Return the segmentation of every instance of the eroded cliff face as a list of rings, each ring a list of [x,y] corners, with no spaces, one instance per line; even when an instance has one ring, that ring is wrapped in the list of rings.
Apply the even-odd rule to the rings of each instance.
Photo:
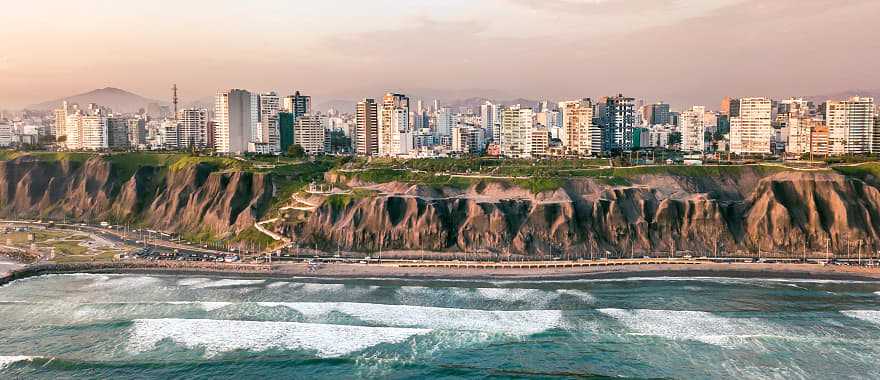
[[[218,172],[208,165],[195,165],[175,172],[163,167],[149,166],[140,167],[130,176],[109,162],[96,157],[85,162],[65,161],[41,161],[28,156],[13,160],[0,163],[0,215],[7,218],[43,218],[142,223],[161,230],[186,232],[209,231],[220,234],[239,231],[249,227],[265,212],[271,202],[273,190],[272,179],[265,175],[246,172]]]
[[[644,176],[633,180],[631,186],[612,186],[588,179],[570,180],[562,190],[537,194],[496,183],[483,183],[464,190],[426,188],[401,184],[373,185],[380,195],[341,202],[326,202],[302,220],[282,225],[279,230],[305,243],[360,251],[384,249],[451,251],[491,251],[523,254],[602,251],[621,253],[678,250],[704,254],[718,247],[724,250],[801,252],[804,248],[823,251],[829,238],[834,250],[845,251],[847,242],[864,241],[864,250],[880,242],[880,190],[859,180],[828,172],[787,172],[765,175],[746,168],[740,174],[714,177]]]

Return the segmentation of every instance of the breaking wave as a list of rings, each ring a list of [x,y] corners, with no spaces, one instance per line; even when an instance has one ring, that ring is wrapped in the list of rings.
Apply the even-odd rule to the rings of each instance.
[[[241,350],[259,352],[273,349],[314,351],[321,357],[337,357],[360,351],[381,344],[393,344],[400,343],[414,336],[430,333],[430,329],[422,329],[336,325],[287,322],[273,322],[191,319],[142,319],[134,321],[128,346],[131,352],[143,352],[153,350],[159,342],[167,339],[191,349],[202,348],[208,357],[227,352]]]
[[[442,330],[459,330],[509,334],[514,335],[531,335],[562,326],[562,312],[557,310],[495,311],[418,306],[357,303],[323,303],[301,302],[286,303],[272,302],[259,302],[259,306],[272,307],[282,306],[297,311],[309,319],[315,319],[336,312],[348,315],[365,322],[389,326],[426,328]]]
[[[661,337],[672,340],[689,340],[729,348],[736,346],[749,338],[776,336],[770,327],[751,319],[730,318],[718,316],[708,312],[638,309],[634,310],[612,309],[599,309],[598,311],[615,319],[632,331],[631,335],[641,335]]]

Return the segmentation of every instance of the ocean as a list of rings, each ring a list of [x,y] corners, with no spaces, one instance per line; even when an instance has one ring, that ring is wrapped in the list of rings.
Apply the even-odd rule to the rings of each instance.
[[[594,378],[753,379],[880,378],[880,282],[791,279],[683,278],[676,277],[530,281],[461,281],[309,278],[287,279],[146,275],[72,274],[42,276],[19,280],[0,288],[0,378],[16,379],[119,378],[159,379],[278,378],[336,379],[513,378],[537,379]]]

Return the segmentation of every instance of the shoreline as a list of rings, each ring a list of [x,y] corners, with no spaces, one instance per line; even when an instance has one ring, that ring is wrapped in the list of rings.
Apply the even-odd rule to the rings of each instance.
[[[634,278],[686,277],[693,278],[707,277],[730,278],[822,280],[835,281],[880,281],[880,269],[839,266],[824,266],[813,264],[768,264],[764,263],[722,264],[711,263],[691,264],[659,264],[572,268],[530,269],[403,268],[392,265],[330,264],[322,266],[316,271],[309,271],[305,264],[265,265],[212,266],[177,266],[171,267],[154,263],[109,262],[103,263],[38,264],[12,271],[0,278],[0,287],[16,280],[52,274],[90,273],[206,276],[213,277],[269,278],[273,279],[346,280],[429,281],[512,281],[535,282],[583,281]]]

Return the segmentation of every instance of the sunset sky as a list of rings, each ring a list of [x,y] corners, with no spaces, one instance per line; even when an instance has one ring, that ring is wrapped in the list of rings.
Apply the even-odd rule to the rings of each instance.
[[[446,0],[298,1],[276,0],[26,1],[8,0],[0,8],[0,108],[14,108],[111,85],[149,97],[166,99],[172,82],[178,84],[184,101],[207,97],[222,88],[237,87],[257,91],[276,90],[286,94],[297,88],[321,100],[375,97],[388,90],[445,98],[484,96],[505,99],[517,97],[533,98],[594,97],[620,92],[652,101],[663,100],[681,106],[688,104],[716,105],[723,95],[742,96],[816,95],[846,90],[880,88],[880,0]]]

